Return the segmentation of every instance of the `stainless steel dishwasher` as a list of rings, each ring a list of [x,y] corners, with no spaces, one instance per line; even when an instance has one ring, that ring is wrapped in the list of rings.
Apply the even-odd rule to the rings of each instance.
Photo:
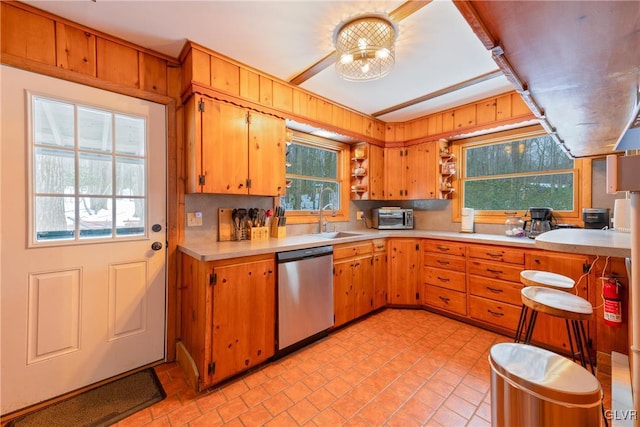
[[[278,273],[278,352],[282,353],[326,335],[327,331],[333,324],[333,246],[322,246],[313,248],[281,252],[277,253]]]

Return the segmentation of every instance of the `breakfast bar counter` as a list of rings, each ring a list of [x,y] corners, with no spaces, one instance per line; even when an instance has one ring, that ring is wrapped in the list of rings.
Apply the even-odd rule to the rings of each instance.
[[[602,256],[608,256],[626,258],[631,257],[631,234],[612,230],[586,229],[559,229],[547,232],[540,235],[535,239],[535,247],[542,249],[562,252]]]

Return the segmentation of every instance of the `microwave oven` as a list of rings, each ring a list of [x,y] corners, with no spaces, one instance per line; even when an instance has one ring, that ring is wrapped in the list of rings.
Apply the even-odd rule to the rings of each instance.
[[[405,209],[397,208],[391,209],[377,208],[372,210],[372,227],[378,229],[414,229],[413,220],[413,209]]]

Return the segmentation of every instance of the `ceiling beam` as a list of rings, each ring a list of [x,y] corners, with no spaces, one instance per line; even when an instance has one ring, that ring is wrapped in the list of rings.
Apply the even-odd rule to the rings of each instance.
[[[296,85],[300,85],[330,66],[335,62],[336,51],[334,50],[312,65],[288,81],[290,83]],[[406,18],[431,2],[433,0],[409,0],[404,3],[389,13],[389,18],[396,23]]]
[[[502,76],[504,75],[501,70],[496,70],[473,78],[428,94],[413,99],[377,112],[372,113],[370,116],[377,117],[397,111],[423,102],[451,93],[467,87],[472,86],[491,79]]]

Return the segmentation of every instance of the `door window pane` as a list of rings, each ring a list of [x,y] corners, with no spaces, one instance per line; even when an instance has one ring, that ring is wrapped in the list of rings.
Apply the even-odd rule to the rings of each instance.
[[[78,107],[78,134],[79,148],[108,152],[112,152],[112,113],[106,111],[83,107]]]
[[[146,147],[146,119],[91,107],[61,102],[38,96],[31,96],[32,116],[32,193],[31,214],[34,219],[33,242],[72,241],[88,241],[94,239],[109,239],[119,237],[144,236],[146,232]]]
[[[37,196],[35,199],[35,232],[37,241],[60,240],[71,240],[75,239],[76,235],[74,224],[75,220],[75,215],[74,198],[70,197],[59,197]]]
[[[112,182],[112,156],[80,152],[79,155],[79,191],[81,194],[96,195],[104,195],[111,194]]]
[[[35,189],[37,193],[56,194],[64,194],[69,192],[73,192],[74,184],[74,155],[73,151],[65,150],[57,150],[46,147],[36,147],[35,152],[34,165]]]
[[[117,194],[123,196],[145,196],[145,177],[144,160],[139,158],[120,157],[116,157],[116,188]]]
[[[115,116],[116,136],[117,134],[115,148],[117,153],[122,154],[129,154],[139,156],[144,156],[145,152],[144,136],[145,134],[145,121],[141,118],[116,114]]]
[[[75,144],[75,130],[74,105],[47,99],[40,99],[33,107],[32,114],[34,122],[34,142],[41,145],[51,145],[74,148]]]

